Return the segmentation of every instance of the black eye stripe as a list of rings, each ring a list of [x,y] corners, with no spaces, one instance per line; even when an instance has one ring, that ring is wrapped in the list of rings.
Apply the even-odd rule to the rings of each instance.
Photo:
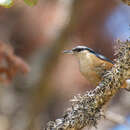
[[[80,47],[78,46],[74,48],[73,47],[72,51],[78,52],[82,51],[87,50],[92,53],[94,53],[94,49],[93,51],[92,49],[85,46]]]
[[[85,50],[87,49],[85,48],[75,48],[71,50],[74,51],[79,52]]]
[[[73,51],[79,52],[83,49],[80,48],[75,48]]]

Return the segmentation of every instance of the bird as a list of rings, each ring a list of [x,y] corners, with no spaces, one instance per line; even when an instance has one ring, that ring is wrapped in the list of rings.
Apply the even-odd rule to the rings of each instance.
[[[113,67],[114,63],[113,61],[112,61],[108,58],[96,52],[92,49],[87,47],[88,46],[77,46],[75,47],[70,50],[66,50],[63,52],[67,54],[71,54],[75,56],[76,56],[76,57],[78,61],[81,74],[87,79],[90,84],[96,87],[101,81],[103,77],[104,74]],[[120,88],[126,88],[126,82],[124,82],[122,87]]]

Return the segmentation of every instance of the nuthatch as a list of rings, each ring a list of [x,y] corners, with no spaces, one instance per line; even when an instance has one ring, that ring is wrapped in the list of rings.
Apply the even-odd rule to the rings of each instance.
[[[76,56],[79,62],[80,70],[80,71],[82,74],[90,83],[91,84],[95,86],[97,86],[100,82],[102,80],[102,76],[104,75],[107,70],[111,69],[114,64],[111,60],[100,54],[95,52],[94,50],[85,46],[78,46],[76,47],[71,50],[65,50],[64,53],[71,54]],[[122,87],[122,88],[126,88],[126,82]]]

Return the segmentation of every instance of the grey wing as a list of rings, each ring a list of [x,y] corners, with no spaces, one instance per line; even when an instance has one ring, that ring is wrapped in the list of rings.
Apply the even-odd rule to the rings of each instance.
[[[107,61],[113,64],[114,64],[114,62],[104,56],[100,54],[96,53],[95,55],[99,58],[103,60]]]

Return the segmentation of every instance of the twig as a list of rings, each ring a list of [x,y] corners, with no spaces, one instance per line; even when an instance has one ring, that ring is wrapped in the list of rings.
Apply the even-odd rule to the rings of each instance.
[[[47,125],[46,130],[67,130],[72,129],[74,130],[81,129],[86,126],[90,127],[94,126],[96,127],[97,126],[97,122],[101,119],[102,115],[102,109],[118,91],[127,78],[129,77],[128,72],[130,69],[130,41],[122,42],[118,41],[119,47],[116,51],[117,59],[116,57],[115,64],[110,71],[108,71],[103,77],[103,79],[99,85],[95,89],[91,91],[87,91],[85,94],[81,95],[79,94],[72,99],[71,102],[72,104],[70,108],[66,111],[62,117],[62,118],[57,119],[54,121],[50,121]]]

